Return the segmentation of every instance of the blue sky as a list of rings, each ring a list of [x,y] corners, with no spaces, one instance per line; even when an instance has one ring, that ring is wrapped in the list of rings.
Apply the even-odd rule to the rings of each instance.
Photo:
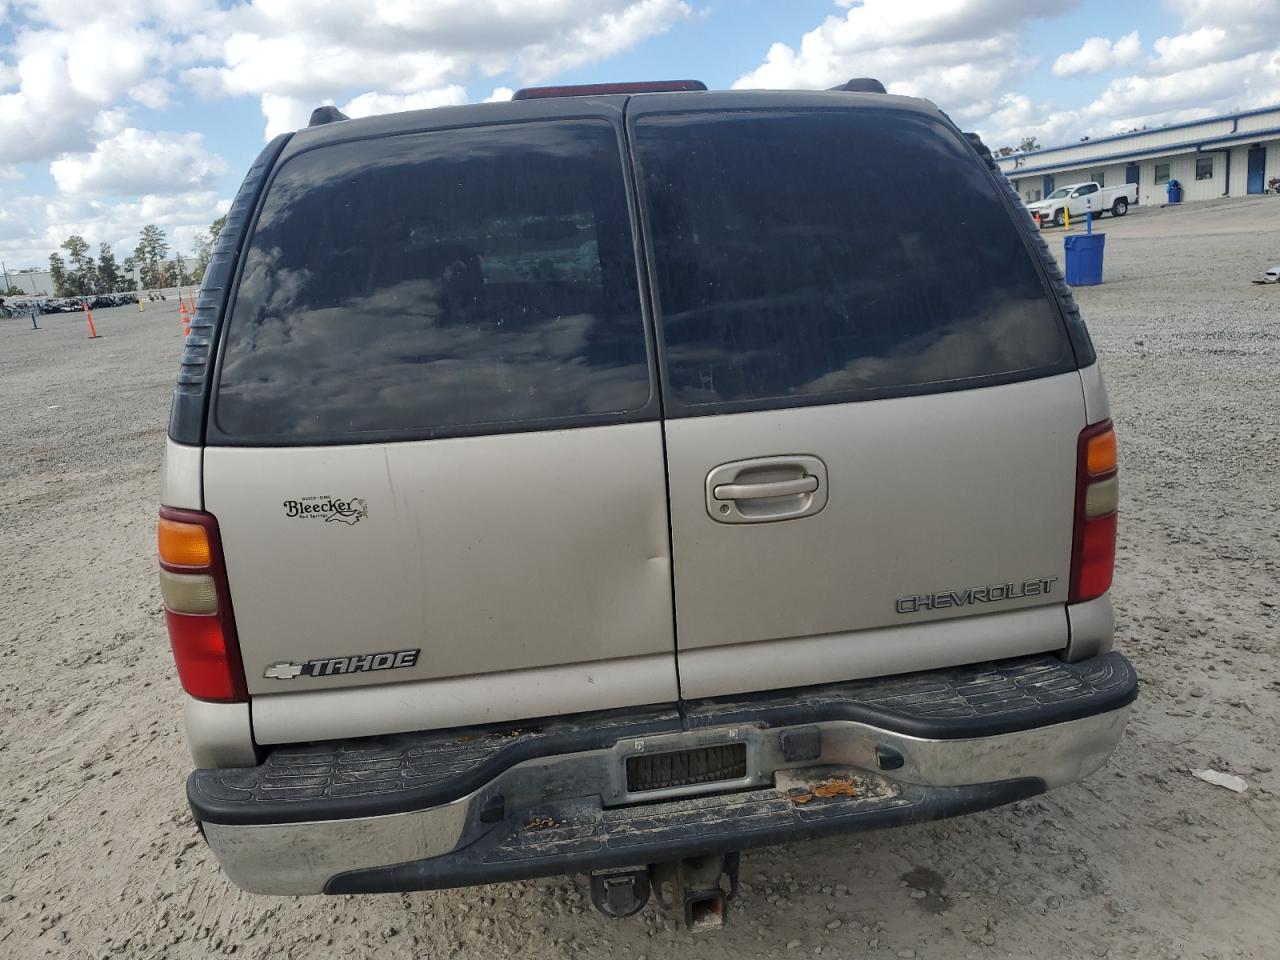
[[[73,231],[127,255],[142,224],[158,222],[185,253],[197,232],[225,207],[267,134],[301,125],[313,106],[330,101],[356,115],[484,99],[526,84],[693,77],[712,86],[821,88],[855,75],[880,76],[893,92],[929,97],[996,147],[1032,135],[1045,145],[1280,101],[1280,0],[1140,0],[1119,4],[1085,0],[530,0],[517,4],[493,0],[125,0],[0,0],[0,255],[11,269],[47,263],[48,253]]]

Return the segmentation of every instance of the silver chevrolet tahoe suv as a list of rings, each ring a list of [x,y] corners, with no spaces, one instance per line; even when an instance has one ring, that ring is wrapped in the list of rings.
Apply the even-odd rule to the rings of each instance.
[[[1094,351],[1068,287],[987,150],[928,102],[870,92],[712,92],[688,82],[523,90],[511,101],[348,120],[331,108],[265,147],[236,197],[202,286],[173,401],[158,533],[162,591],[194,765],[186,790],[195,819],[232,882],[260,894],[336,894],[423,890],[574,873],[589,875],[595,905],[614,917],[636,912],[652,894],[694,926],[721,922],[744,848],[919,822],[995,807],[1083,778],[1103,764],[1119,742],[1138,683],[1113,643],[1112,581],[1118,492],[1114,433]]]

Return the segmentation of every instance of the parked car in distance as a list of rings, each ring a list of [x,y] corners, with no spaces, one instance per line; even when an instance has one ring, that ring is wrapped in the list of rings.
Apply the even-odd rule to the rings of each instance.
[[[1113,187],[1103,187],[1091,181],[1060,187],[1042,200],[1028,203],[1027,210],[1033,217],[1038,215],[1042,224],[1051,222],[1060,227],[1066,223],[1068,211],[1071,218],[1083,218],[1089,210],[1096,218],[1108,213],[1118,217],[1126,214],[1130,206],[1138,203],[1138,185],[1129,183]]]
[[[1119,486],[1108,400],[1090,337],[1054,259],[987,150],[927,101],[887,95],[866,82],[824,92],[717,91],[687,82],[521,91],[513,100],[349,120],[323,107],[308,128],[273,139],[248,174],[213,252],[181,363],[171,416],[159,525],[160,582],[194,767],[187,786],[192,814],[229,878],[249,892],[292,895],[426,890],[572,873],[589,874],[593,904],[615,918],[637,912],[652,894],[692,926],[717,925],[736,886],[739,850],[794,840],[930,821],[1018,801],[1086,777],[1107,761],[1123,733],[1138,680],[1113,643],[1112,581]]]

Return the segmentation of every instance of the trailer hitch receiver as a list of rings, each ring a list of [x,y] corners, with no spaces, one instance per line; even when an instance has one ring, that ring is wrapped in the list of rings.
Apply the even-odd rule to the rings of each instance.
[[[655,864],[650,868],[652,885],[655,889],[659,906],[668,911],[681,914],[686,929],[696,931],[706,931],[723,928],[728,916],[728,902],[738,894],[740,855],[735,852],[722,855],[711,855]]]
[[[631,916],[642,910],[655,890],[658,904],[663,910],[680,916],[686,928],[693,931],[715,930],[723,927],[727,918],[728,902],[738,894],[740,856],[737,852],[723,855],[710,855],[652,864],[645,867],[632,867],[595,871],[590,874],[590,892],[593,905],[603,915],[617,919]]]

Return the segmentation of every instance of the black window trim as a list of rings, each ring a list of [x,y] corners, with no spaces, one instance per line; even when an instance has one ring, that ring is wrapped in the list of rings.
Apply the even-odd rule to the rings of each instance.
[[[205,445],[219,447],[265,447],[352,446],[392,442],[408,442],[479,436],[491,436],[661,421],[663,415],[650,291],[645,268],[646,258],[637,216],[636,184],[621,108],[613,112],[597,111],[494,121],[480,121],[402,130],[312,145],[277,158],[265,182],[258,191],[255,207],[244,232],[234,276],[226,300],[212,373],[209,398],[205,408]],[[637,262],[637,302],[645,338],[649,395],[644,405],[631,411],[512,421],[500,421],[405,430],[362,431],[357,435],[319,435],[254,437],[225,434],[218,425],[216,414],[225,350],[248,251],[256,233],[258,221],[278,174],[293,159],[327,147],[428,133],[540,123],[585,121],[602,121],[613,126],[617,146],[634,254]]]
[[[629,167],[636,182],[636,202],[644,246],[644,276],[648,284],[652,331],[656,343],[664,419],[676,419],[861,402],[951,393],[1047,378],[1080,370],[1081,365],[1067,319],[1041,256],[1032,246],[1028,227],[1031,221],[1024,208],[1020,217],[1011,200],[1016,194],[996,181],[990,168],[985,171],[1022,241],[1056,317],[1065,347],[1056,364],[1010,372],[924,384],[866,388],[817,394],[722,401],[692,405],[680,403],[669,383],[661,309],[656,292],[652,232],[636,148],[635,123],[644,117],[711,114],[787,112],[842,113],[851,109],[846,106],[757,105],[725,108],[631,110],[629,100],[625,114]],[[985,165],[967,138],[944,119],[916,111],[877,107],[893,114],[925,119],[950,131],[975,162]]]
[[[184,344],[177,381],[171,405],[168,435],[175,442],[186,445],[203,446],[207,440],[207,422],[210,417],[214,365],[226,325],[228,300],[238,281],[240,254],[256,219],[256,212],[267,178],[292,138],[292,132],[277,136],[266,145],[252,164],[235,196],[200,286],[190,334]]]

